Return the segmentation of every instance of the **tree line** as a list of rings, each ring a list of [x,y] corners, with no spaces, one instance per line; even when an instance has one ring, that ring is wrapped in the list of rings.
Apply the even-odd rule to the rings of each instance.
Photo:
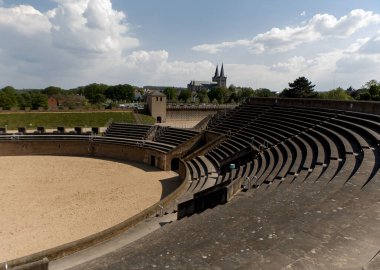
[[[375,80],[371,80],[366,83],[359,89],[354,89],[351,87],[344,89],[340,87],[324,92],[319,92],[315,91],[315,85],[305,77],[300,77],[288,84],[289,86],[279,93],[266,88],[253,89],[249,87],[237,87],[232,85],[227,88],[216,87],[209,89],[203,89],[195,93],[187,89],[183,89],[172,87],[165,88],[163,92],[165,93],[169,102],[218,103],[216,104],[233,103],[240,103],[251,97],[276,97],[276,96],[288,98],[314,98],[344,100],[367,100],[380,101],[380,82]],[[137,100],[144,100],[144,92],[141,88],[127,84],[111,85],[93,83],[88,85],[66,90],[58,87],[52,86],[42,89],[28,89],[18,90],[11,86],[6,86],[0,90],[0,107],[6,110],[14,108],[23,109],[29,108],[31,109],[48,108],[48,100],[51,96],[58,101],[60,106],[72,109],[98,106],[107,107],[113,107],[125,102],[131,102]]]
[[[140,91],[142,90],[128,84],[123,84],[110,86],[105,84],[92,83],[88,85],[66,90],[59,87],[51,86],[44,89],[28,89],[18,90],[11,86],[7,86],[1,89],[0,90],[0,107],[6,110],[14,108],[23,109],[29,108],[32,109],[37,109],[42,108],[47,109],[48,105],[48,99],[52,97],[57,100],[60,106],[72,109],[82,107],[89,107],[99,105],[112,107],[115,103],[124,102],[132,102],[135,98],[135,91]]]
[[[317,98],[324,99],[347,100],[367,100],[380,101],[380,82],[375,80],[371,80],[363,85],[360,89],[355,89],[350,87],[346,90],[340,87],[324,92],[318,92],[314,90],[315,85],[312,84],[307,78],[303,77],[299,77],[293,82],[289,83],[289,87],[284,89],[279,95],[280,97],[293,98]]]
[[[209,89],[203,89],[194,94],[189,90],[185,90],[179,91],[175,88],[166,88],[164,92],[170,102],[185,102],[208,103],[217,103],[221,104],[226,103],[240,103],[251,97],[270,97],[299,98],[315,98],[324,99],[347,100],[367,100],[380,101],[380,82],[373,80],[366,83],[359,89],[354,89],[350,86],[348,89],[338,88],[323,92],[319,92],[315,90],[315,85],[305,77],[300,77],[292,82],[289,82],[289,86],[279,93],[270,90],[266,88],[253,89],[249,87],[237,87],[233,85],[227,88],[222,88],[216,87]]]
[[[238,103],[242,102],[248,98],[253,97],[269,97],[275,95],[269,89],[263,88],[258,89],[254,90],[249,87],[237,87],[232,85],[227,88],[216,87],[209,89],[203,89],[195,93],[188,89],[183,90],[179,91],[173,87],[165,88],[164,93],[170,102],[184,102],[207,103],[216,103],[220,104],[227,103]]]

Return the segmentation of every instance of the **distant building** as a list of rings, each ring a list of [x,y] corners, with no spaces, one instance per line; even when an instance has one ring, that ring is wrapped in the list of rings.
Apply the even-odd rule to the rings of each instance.
[[[192,80],[188,85],[188,89],[192,91],[193,92],[198,92],[203,89],[205,89],[207,90],[214,87],[217,87],[217,83],[216,82],[206,81],[196,81]]]
[[[186,88],[171,86],[155,86],[149,85],[151,86],[143,86],[143,90],[144,88],[147,92],[147,90],[154,91],[154,90],[162,92],[166,89],[169,88],[173,88],[179,91],[183,90],[187,89]]]
[[[227,78],[224,73],[224,67],[222,63],[222,65],[220,74],[219,76],[218,67],[217,65],[216,69],[215,74],[213,78],[212,77],[212,81],[217,83],[217,87],[223,88],[227,88]]]
[[[58,106],[59,104],[57,99],[53,97],[49,97],[48,100],[48,109],[51,110],[57,110],[58,108]]]
[[[158,91],[153,91],[147,94],[147,100],[149,111],[151,115],[151,116],[155,118],[157,123],[165,123],[166,121],[166,106],[167,104],[166,95]]]
[[[216,68],[214,77],[212,77],[212,81],[194,81],[196,80],[191,81],[188,85],[188,89],[192,91],[193,92],[198,92],[203,89],[207,89],[206,90],[210,89],[214,87],[227,88],[227,78],[224,73],[224,67],[222,63],[221,71],[219,75],[219,70],[218,65]]]

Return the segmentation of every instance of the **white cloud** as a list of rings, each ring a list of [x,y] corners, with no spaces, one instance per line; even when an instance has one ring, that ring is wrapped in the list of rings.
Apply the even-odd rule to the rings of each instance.
[[[294,56],[284,62],[280,62],[273,64],[270,68],[270,70],[283,73],[287,73],[295,70],[299,70],[304,69],[313,64],[313,62],[314,61],[305,59],[303,56]]]
[[[223,42],[219,44],[204,44],[193,47],[193,50],[198,51],[204,51],[213,54],[220,52],[222,49],[227,48],[233,48],[239,46],[250,46],[251,44],[252,43],[248,40],[236,40],[238,41],[228,42]]]
[[[141,85],[150,84],[177,85],[184,83],[191,79],[209,79],[208,74],[212,74],[214,67],[209,61],[190,62],[176,61],[170,61],[168,52],[164,50],[142,51],[144,50],[133,51],[139,44],[139,40],[130,34],[125,13],[113,9],[111,0],[55,0],[57,6],[53,9],[43,13],[30,6],[21,5],[10,8],[0,8],[0,32],[2,39],[0,46],[0,81],[2,85],[10,84],[19,87],[44,87],[50,85],[55,85],[67,88],[94,82],[99,82],[112,84],[129,82]]]
[[[118,62],[120,58],[131,49],[137,47],[139,43],[138,39],[130,35],[125,13],[112,9],[111,0],[56,0],[56,8],[43,13],[28,5],[21,5],[8,8],[0,7],[0,34],[2,38],[0,46],[0,69],[14,70],[12,72],[0,73],[0,79],[1,83],[13,80],[14,84],[18,84],[22,87],[32,87],[44,82],[55,84],[60,83],[66,86],[70,83],[80,83],[82,76],[90,81],[91,74],[98,74],[100,69],[106,70],[108,66]],[[100,77],[91,77],[95,79]]]
[[[210,79],[204,74],[212,74],[214,66],[208,61],[191,62],[170,61],[168,52],[164,50],[148,51],[131,51],[139,45],[139,40],[130,35],[125,13],[113,9],[110,0],[56,0],[57,7],[43,14],[31,6],[22,5],[9,8],[0,8],[0,34],[2,38],[0,45],[0,80],[2,85],[10,84],[19,87],[44,87],[50,85],[56,85],[69,88],[94,82],[111,83],[123,83],[176,85],[185,82],[191,78],[195,79],[199,78]]]
[[[250,86],[254,88],[266,87],[274,91],[280,91],[289,85],[288,83],[301,76],[305,76],[316,85],[316,89],[320,91],[329,90],[340,86],[346,88],[352,85],[355,89],[359,87],[369,80],[378,78],[380,71],[380,53],[379,49],[380,33],[371,38],[365,38],[359,39],[349,45],[345,48],[332,50],[328,52],[320,53],[314,56],[293,56],[284,61],[280,61],[270,65],[235,64],[231,65],[225,65],[225,69],[229,78],[234,80],[233,83],[237,85]]]
[[[29,5],[21,5],[8,8],[0,7],[0,87],[9,84],[19,88],[26,87],[43,87],[55,85],[67,88],[95,82],[111,84],[128,83],[139,85],[162,85],[185,86],[191,80],[210,80],[216,66],[208,60],[188,61],[172,60],[168,51],[162,49],[144,50],[138,47],[140,42],[130,31],[125,13],[115,10],[110,0],[55,0],[57,7],[44,13]],[[360,29],[379,22],[379,15],[366,11],[356,10],[338,19],[331,15],[316,15],[306,23],[292,27],[274,28],[267,32],[258,35],[251,40],[240,40],[218,44],[206,44],[198,46],[198,50],[216,53],[227,48],[240,47],[260,55],[261,64],[242,64],[238,62],[224,64],[228,82],[241,86],[264,87],[279,91],[286,87],[289,82],[300,76],[305,76],[317,85],[317,89],[326,90],[339,85],[344,87],[351,85],[358,87],[368,80],[375,78],[380,74],[380,32],[372,37],[364,37],[337,45],[324,47],[324,52],[299,50],[291,56],[284,54],[269,55],[264,52],[282,52],[299,47],[304,43],[316,42],[309,47],[321,47],[327,37],[341,38],[352,35]]]
[[[114,10],[110,0],[79,0],[75,1],[67,0],[56,0],[58,7],[48,12],[48,16],[53,25],[52,35],[53,41],[55,46],[63,49],[72,50],[74,53],[78,51],[82,54],[85,52],[99,54],[107,54],[112,53],[121,54],[123,50],[137,47],[139,43],[137,39],[127,35],[128,33],[128,26],[125,21],[125,13]]]
[[[137,39],[128,34],[128,26],[125,21],[126,17],[124,13],[113,9],[110,0],[79,0],[75,1],[69,0],[56,0],[57,6],[56,8],[45,13],[42,13],[31,6],[25,5],[21,5],[9,8],[0,7],[0,31],[6,35],[12,35],[14,41],[18,37],[10,30],[13,30],[20,35],[20,39],[27,35],[31,40],[34,36],[44,34],[51,42],[53,47],[63,49],[69,51],[79,57],[83,56],[84,53],[91,53],[93,57],[100,56],[104,54],[121,54],[124,50],[137,47],[139,43]]]
[[[135,51],[126,58],[126,65],[130,71],[132,71],[140,78],[145,78],[145,82],[141,82],[144,84],[178,85],[178,82],[186,83],[193,79],[209,80],[215,67],[211,62],[207,61],[192,62],[176,61],[169,61],[169,53],[164,50],[159,51]]]
[[[0,7],[0,29],[10,31],[8,30],[13,30],[20,34],[29,36],[41,33],[49,33],[51,26],[51,24],[46,16],[31,6],[25,5],[21,5],[16,7],[8,8],[4,8]]]
[[[306,11],[302,11],[300,14],[300,16],[306,16]]]
[[[349,48],[352,50],[348,50],[343,54],[341,58],[336,61],[336,72],[343,74],[347,80],[359,82],[361,81],[361,86],[365,82],[375,78],[376,80],[380,73],[380,33],[371,38],[362,39],[358,41]]]
[[[338,19],[332,15],[326,14],[317,14],[305,24],[292,27],[278,28],[273,28],[267,32],[256,35],[253,39],[247,40],[241,40],[224,42],[216,44],[205,44],[194,46],[192,50],[214,54],[226,49],[241,46],[247,47],[249,51],[255,54],[261,54],[265,52],[277,53],[284,52],[297,48],[302,44],[313,42],[331,37],[338,38],[344,38],[352,35],[360,29],[364,28],[372,24],[380,24],[380,14],[375,14],[371,11],[366,11],[360,9],[353,10],[348,14]]]
[[[279,77],[276,76],[276,80],[286,75],[287,79],[302,76],[310,77],[313,82],[317,84],[317,89],[322,90],[328,90],[339,86],[346,87],[350,86],[359,87],[365,82],[378,77],[380,73],[380,63],[379,36],[371,38],[365,38],[357,40],[346,48],[342,49],[336,49],[330,52],[325,53],[321,53],[311,58],[307,58],[300,56],[293,57],[284,62],[277,63],[271,66],[270,70],[278,74]]]
[[[363,40],[362,44],[359,49],[360,53],[369,55],[374,54],[380,54],[380,31],[379,34],[378,32],[374,37],[366,39]]]

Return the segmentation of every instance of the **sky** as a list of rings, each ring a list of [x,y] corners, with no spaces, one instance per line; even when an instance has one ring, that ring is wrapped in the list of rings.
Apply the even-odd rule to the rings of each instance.
[[[121,84],[127,83],[138,86],[153,85],[185,87],[192,80],[211,80],[216,66],[223,63],[228,85],[270,89],[274,91],[281,91],[297,78],[303,75],[315,84],[318,91],[324,91],[339,87],[350,87],[359,88],[366,82],[372,79],[380,80],[380,2],[376,0],[321,0],[317,1],[283,0],[90,0],[0,0],[0,88],[9,85],[19,88],[43,88],[53,85],[67,89],[92,83]]]

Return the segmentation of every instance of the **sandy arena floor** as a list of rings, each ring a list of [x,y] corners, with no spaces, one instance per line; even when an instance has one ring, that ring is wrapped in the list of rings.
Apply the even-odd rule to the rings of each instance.
[[[17,156],[15,157],[0,157],[0,262],[13,259],[69,242],[95,233],[119,223],[159,201],[165,188],[176,186],[178,181],[174,172],[165,172],[140,164],[128,164],[96,159],[73,157],[35,156]]]

